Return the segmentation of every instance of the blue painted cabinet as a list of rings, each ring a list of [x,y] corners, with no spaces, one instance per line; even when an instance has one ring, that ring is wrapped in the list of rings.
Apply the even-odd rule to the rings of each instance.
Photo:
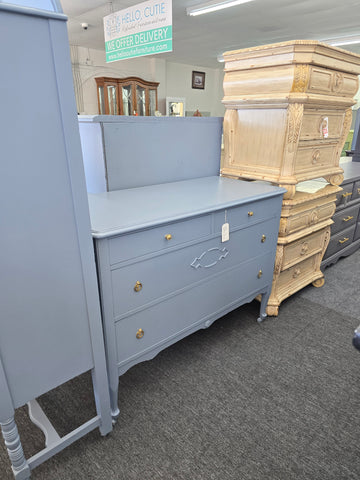
[[[109,375],[112,413],[115,418],[118,414],[118,376],[137,363],[150,359],[163,349],[198,329],[210,326],[213,321],[242,304],[251,301],[261,293],[260,321],[265,317],[265,309],[271,288],[282,200],[283,189],[262,184],[211,176],[197,179],[89,195],[90,213],[96,252]],[[223,242],[222,227],[229,223],[229,240]]]

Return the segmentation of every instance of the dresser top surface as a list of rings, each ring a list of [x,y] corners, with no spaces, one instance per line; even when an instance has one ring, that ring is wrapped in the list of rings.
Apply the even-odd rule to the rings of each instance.
[[[263,199],[282,195],[287,190],[262,183],[243,181],[216,176],[212,176],[182,181],[95,194],[89,194],[89,205],[93,238],[104,238],[191,217],[248,203]]]
[[[340,164],[340,167],[343,168],[344,172],[344,179],[343,184],[347,183],[351,181],[355,181],[360,179],[360,162],[345,162]]]

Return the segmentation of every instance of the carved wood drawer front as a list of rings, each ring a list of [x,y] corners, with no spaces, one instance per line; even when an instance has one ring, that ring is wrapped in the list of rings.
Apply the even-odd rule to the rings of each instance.
[[[341,135],[343,127],[344,118],[344,114],[338,111],[332,112],[328,110],[305,110],[304,112],[300,134],[300,140],[322,140],[324,141],[334,139],[338,139]]]
[[[299,146],[296,157],[295,173],[301,173],[310,172],[319,170],[320,175],[324,168],[336,165],[336,154],[337,144],[317,144],[319,145],[303,146],[305,145]]]
[[[346,206],[352,198],[353,190],[353,183],[347,183],[349,184],[341,185],[343,191],[336,194],[336,205],[339,206]]]
[[[348,228],[343,230],[335,235],[331,236],[329,244],[324,256],[324,259],[329,257],[339,251],[351,244],[353,240],[355,231],[356,225],[352,225],[352,226]]]
[[[150,253],[163,250],[178,245],[210,235],[212,223],[211,215],[204,215],[199,217],[173,223],[117,237],[115,237],[109,240],[109,249],[110,263],[113,264],[129,259]]]
[[[279,236],[285,236],[291,234],[315,224],[332,217],[335,212],[335,206],[334,202],[332,202],[327,204],[308,210],[300,214],[292,216],[285,218],[286,217],[281,218]]]
[[[182,337],[188,334],[186,330],[210,318],[223,309],[230,309],[231,305],[235,306],[241,303],[241,299],[245,298],[252,292],[262,288],[270,281],[271,283],[273,258],[271,254],[242,263],[235,268],[224,272],[219,276],[215,276],[206,281],[189,288],[177,295],[165,298],[161,303],[152,304],[144,311],[135,312],[127,316],[116,323],[116,337],[118,364],[125,363],[128,358],[133,362],[137,355],[144,354],[149,350],[166,342],[173,343],[175,337]],[[140,328],[144,334],[140,338],[136,337]],[[264,271],[263,275],[259,278],[258,274],[259,270]],[[221,288],[221,295],[218,288],[226,284],[226,288]],[[247,279],[243,282],[239,282],[239,278]]]
[[[290,268],[281,272],[277,282],[277,291],[281,295],[284,291],[288,291],[293,293],[299,289],[304,282],[306,283],[306,279],[311,277],[312,274],[317,271],[316,263],[320,254],[316,254],[296,264]]]
[[[355,184],[354,185],[351,199],[354,200],[358,198],[360,198],[360,181],[357,181],[353,183]]]
[[[259,201],[246,205],[227,209],[226,214],[226,219],[230,226],[230,232],[237,228],[251,225],[270,218],[273,216],[275,209],[275,199],[270,198],[265,201]],[[220,233],[225,220],[225,211],[219,211],[214,214],[214,229],[215,233]]]
[[[114,305],[114,312],[115,318],[131,310],[141,308],[161,298],[187,288],[191,285],[204,281],[215,275],[227,269],[231,269],[240,263],[256,256],[266,254],[276,245],[277,234],[272,227],[273,219],[254,225],[246,229],[230,233],[229,241],[222,243],[220,235],[214,238],[183,248],[175,250],[125,265],[114,266],[111,273],[112,285],[112,293]],[[142,283],[140,288],[136,282]]]
[[[318,67],[312,66],[310,68],[310,76],[307,91],[312,93],[325,94],[348,97],[352,98],[358,90],[357,75],[352,75],[347,73],[335,71]]]
[[[284,245],[283,262],[282,270],[289,268],[289,266],[300,260],[298,259],[304,259],[318,252],[322,251],[323,246],[325,237],[325,230],[323,229],[319,231],[307,236],[300,239],[285,246]]]
[[[358,216],[360,206],[360,202],[357,205],[351,206],[341,210],[334,215],[333,219],[334,223],[331,227],[331,234],[333,235],[343,229],[347,228],[356,223]]]

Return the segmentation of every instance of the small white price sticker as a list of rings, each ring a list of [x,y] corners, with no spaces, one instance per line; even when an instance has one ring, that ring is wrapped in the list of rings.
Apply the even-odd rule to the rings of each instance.
[[[224,223],[222,226],[222,242],[225,242],[229,240],[229,223]]]

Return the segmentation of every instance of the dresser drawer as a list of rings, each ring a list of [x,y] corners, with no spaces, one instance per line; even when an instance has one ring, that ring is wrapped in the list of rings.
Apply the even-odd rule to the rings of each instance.
[[[113,238],[109,240],[109,250],[110,264],[118,263],[133,258],[150,253],[159,251],[210,235],[212,226],[211,215],[205,215],[187,220],[167,224],[157,227],[128,234]]]
[[[325,220],[331,218],[335,212],[336,207],[334,201],[326,204],[298,214],[287,217],[282,217],[280,221],[280,225],[279,236],[285,236],[296,232],[315,224]]]
[[[318,169],[321,172],[322,169],[335,165],[335,158],[337,146],[337,143],[321,143],[308,146],[303,144],[299,147],[297,152],[296,159],[295,173],[302,173],[314,171],[315,173]]]
[[[300,262],[288,269],[281,272],[277,280],[276,289],[277,294],[281,297],[283,296],[284,292],[291,292],[293,293],[299,289],[301,285],[305,285],[308,283],[307,279],[311,278],[313,274],[317,271],[317,263],[319,263],[319,254],[316,254]]]
[[[331,231],[332,235],[333,235],[344,229],[349,227],[356,223],[359,211],[360,203],[356,205],[352,206],[342,209],[333,216],[334,223],[331,227]]]
[[[214,215],[214,229],[215,233],[221,233],[222,226],[225,222],[229,222],[230,232],[238,228],[250,226],[261,221],[266,220],[274,216],[274,212],[278,211],[278,200],[275,198],[267,198],[269,199],[254,202],[244,205],[217,212]]]
[[[310,66],[310,76],[307,90],[312,93],[333,95],[340,96],[353,97],[358,89],[358,84],[357,75],[348,74],[343,72],[334,71],[320,67]]]
[[[353,241],[356,225],[352,225],[352,226],[346,229],[331,237],[328,247],[323,258],[325,259],[329,257],[351,244]]]
[[[160,298],[216,275],[227,269],[234,267],[249,258],[249,251],[252,258],[264,254],[274,249],[277,239],[277,231],[273,229],[274,220],[269,220],[240,231],[231,232],[229,241],[222,243],[220,236],[206,241],[137,262],[115,268],[111,272],[113,294],[114,312],[115,317],[120,316],[131,310],[143,307]]]
[[[360,196],[360,181],[355,181],[354,184],[352,196],[352,200],[358,199]]]
[[[358,222],[356,226],[355,232],[354,235],[354,241],[358,240],[360,237],[360,222]]]
[[[325,235],[326,231],[323,229],[296,241],[284,246],[283,256],[282,271],[288,268],[292,265],[297,262],[298,263],[300,259],[304,259],[317,253],[322,251],[324,245]]]
[[[304,110],[303,119],[300,134],[300,140],[315,140],[338,139],[341,135],[343,127],[344,115],[341,111],[332,112],[327,110]]]
[[[229,271],[224,272],[219,276],[213,277],[203,283],[154,305],[149,306],[146,310],[127,316],[116,323],[116,338],[118,365],[129,359],[142,354],[180,334],[195,325],[210,318],[218,317],[227,308],[235,308],[243,298],[261,292],[264,287],[271,282],[273,265],[273,255],[267,255],[244,263]],[[259,278],[257,273],[262,269],[263,275]]]
[[[349,184],[341,185],[341,186],[343,190],[336,195],[336,205],[339,206],[345,206],[352,199],[353,189],[353,183],[347,183]]]

